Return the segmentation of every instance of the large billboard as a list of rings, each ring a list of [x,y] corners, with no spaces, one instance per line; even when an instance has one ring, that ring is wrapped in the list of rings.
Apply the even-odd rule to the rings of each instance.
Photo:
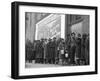
[[[36,35],[35,39],[38,40],[42,39],[43,38],[49,39],[50,38],[56,37],[57,38],[61,37],[61,30],[62,26],[61,28],[62,24],[61,26],[62,21],[61,20],[62,16],[59,14],[50,14],[50,15],[43,19],[39,22],[36,24]],[[63,30],[63,32],[64,32],[64,31]]]

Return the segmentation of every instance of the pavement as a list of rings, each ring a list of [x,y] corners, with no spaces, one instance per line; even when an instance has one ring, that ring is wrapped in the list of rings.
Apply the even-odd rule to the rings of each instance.
[[[59,67],[63,66],[61,67],[66,66],[80,66],[76,64],[63,64],[65,65],[57,64],[45,64],[35,63],[35,61],[32,61],[32,63],[26,62],[25,64],[25,68],[35,68],[48,67],[57,67],[61,66]],[[82,63],[82,65],[83,65],[83,64]]]
[[[58,67],[62,65],[54,64],[45,64],[33,63],[25,63],[25,67],[28,68],[32,68],[45,67]]]

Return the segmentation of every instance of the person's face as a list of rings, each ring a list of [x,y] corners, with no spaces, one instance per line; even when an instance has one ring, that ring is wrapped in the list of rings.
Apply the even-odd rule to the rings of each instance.
[[[81,38],[81,36],[82,35],[78,34],[78,37]]]
[[[89,40],[89,35],[87,37]]]
[[[72,35],[68,36],[68,39],[72,38],[71,37],[71,36]]]
[[[76,37],[74,36],[76,35],[72,34],[72,38]]]
[[[51,42],[51,39],[49,39],[49,42]]]
[[[62,42],[64,42],[64,39],[62,39]]]
[[[54,38],[53,41],[56,41],[56,38]]]

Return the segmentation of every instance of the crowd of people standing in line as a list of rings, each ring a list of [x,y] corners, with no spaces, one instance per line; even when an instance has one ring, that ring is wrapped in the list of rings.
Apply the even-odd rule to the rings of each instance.
[[[69,65],[89,65],[89,34],[85,34],[85,33],[81,35],[82,34],[77,34],[77,36],[74,32],[70,34],[68,34],[66,39],[61,38],[57,39],[55,36],[53,39],[48,38],[50,39],[47,39],[35,40],[33,43],[29,42],[26,44],[26,62],[27,62],[31,63],[33,59],[34,61],[35,59],[35,63],[48,64],[54,64]]]

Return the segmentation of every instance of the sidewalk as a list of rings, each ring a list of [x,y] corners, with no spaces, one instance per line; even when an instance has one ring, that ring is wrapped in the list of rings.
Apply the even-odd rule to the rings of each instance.
[[[48,67],[58,67],[62,65],[52,64],[43,64],[35,63],[37,64],[33,63],[25,63],[25,67],[28,68],[35,68]]]

